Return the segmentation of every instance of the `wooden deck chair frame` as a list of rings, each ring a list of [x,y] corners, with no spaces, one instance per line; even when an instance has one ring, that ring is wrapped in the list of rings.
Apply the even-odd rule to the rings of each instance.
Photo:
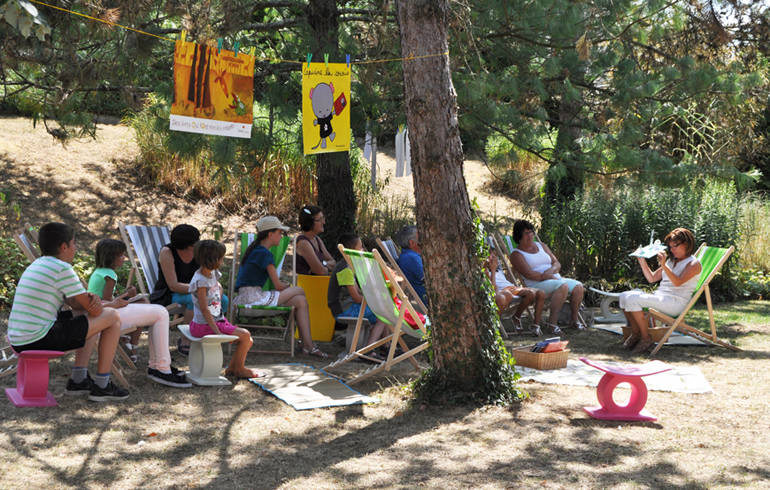
[[[228,317],[232,324],[249,329],[255,329],[283,331],[283,339],[291,344],[288,351],[274,351],[256,350],[257,353],[270,354],[288,354],[294,358],[295,346],[294,338],[295,332],[295,320],[296,314],[294,306],[255,306],[245,307],[241,305],[236,305],[234,299],[235,293],[234,288],[241,262],[243,250],[256,238],[256,233],[236,232],[233,244],[233,258],[228,291],[230,302]],[[287,315],[286,327],[238,322],[240,315],[247,318],[261,318]],[[283,236],[282,241],[283,248],[283,256],[279,258],[275,257],[276,252],[271,249],[274,255],[275,264],[279,277],[286,255],[286,250],[291,239]],[[270,340],[275,341],[279,338],[273,336],[252,336],[256,340]],[[268,279],[263,289],[273,289],[272,281]]]
[[[704,243],[698,249],[695,254],[700,260],[708,254],[710,249],[724,251],[715,264],[707,259],[702,261],[702,266],[711,269],[702,271],[698,287],[683,311],[675,318],[653,309],[648,310],[649,315],[656,320],[670,326],[649,356],[655,356],[675,330],[683,334],[691,336],[702,341],[737,351],[741,349],[725,341],[719,339],[717,335],[709,286],[712,279],[720,272],[721,268],[734,251],[733,245],[727,249],[722,249],[715,247],[709,247]],[[710,324],[710,335],[685,323],[684,318],[704,292],[705,295]],[[705,271],[706,277],[702,276]]]
[[[142,294],[151,294],[160,274],[158,260],[160,250],[170,242],[170,233],[167,227],[160,226],[127,225],[119,223],[120,234],[126,248],[130,266],[129,276],[125,287],[130,287],[134,281]],[[170,316],[170,328],[183,322],[184,309],[180,304],[172,303],[166,307]]]
[[[393,269],[397,274],[404,278],[403,284],[404,288],[407,293],[411,303],[423,314],[427,314],[428,310],[426,306],[411,284],[406,278],[402,270],[401,270],[393,253],[395,250],[395,244],[392,239],[388,238],[384,241],[377,237],[376,242],[378,247],[382,252],[382,254],[387,261],[387,265]]]
[[[351,269],[355,274],[361,287],[363,299],[349,353],[344,357],[328,365],[325,369],[331,369],[357,358],[362,358],[377,362],[374,358],[367,356],[367,353],[380,346],[390,343],[388,354],[385,360],[369,368],[357,376],[347,381],[351,385],[381,372],[390,370],[392,366],[407,359],[418,371],[421,367],[413,357],[429,347],[427,339],[410,350],[402,338],[403,334],[418,336],[422,339],[427,335],[426,325],[421,321],[414,306],[409,302],[408,297],[391,273],[389,268],[376,249],[371,252],[363,252],[356,250],[346,249],[339,243],[338,248]],[[392,329],[390,334],[375,342],[360,349],[356,349],[364,318],[364,314],[367,304],[369,304],[376,316]],[[361,277],[365,272],[355,268],[351,255],[375,261],[379,270],[379,275],[373,277],[378,284],[363,284]],[[386,285],[385,279],[389,280],[397,297],[401,299],[403,305],[397,313],[395,304]],[[386,298],[390,300],[384,308],[393,308],[389,318],[376,311]],[[417,330],[410,327],[405,321],[405,314],[408,310],[417,324]],[[375,303],[367,303],[367,296],[373,295],[379,296]],[[396,345],[401,346],[403,353],[395,357]],[[379,289],[375,293],[372,288]],[[372,278],[371,275],[364,278]]]
[[[498,242],[496,243],[503,245],[504,249],[509,255],[513,253],[514,243],[510,236],[497,233]],[[511,262],[509,269],[514,277],[518,278],[518,282],[523,285],[526,285],[523,277],[513,268]],[[589,326],[579,308],[578,317],[584,326],[588,327]],[[571,299],[569,295],[565,303],[569,303]],[[536,241],[540,241],[539,237],[535,236]],[[506,258],[510,261],[509,257]]]
[[[37,240],[37,233],[28,222],[24,228],[18,229],[14,234],[14,239],[28,260],[32,262],[41,256]],[[123,373],[122,368],[118,359],[122,360],[130,369],[136,370],[136,366],[131,360],[120,344],[117,345],[116,354],[112,367],[112,373],[119,383],[126,387],[130,386]],[[2,360],[7,364],[13,357],[4,352]],[[0,375],[4,375],[17,370],[11,370],[6,368],[6,371],[0,371]],[[87,285],[81,278],[81,282],[87,291]],[[76,352],[74,350],[67,352]]]

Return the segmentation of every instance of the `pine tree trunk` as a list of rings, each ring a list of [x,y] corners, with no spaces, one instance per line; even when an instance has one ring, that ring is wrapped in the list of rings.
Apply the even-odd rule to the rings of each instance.
[[[318,154],[316,158],[318,187],[318,205],[323,208],[326,219],[325,231],[322,237],[330,253],[337,255],[338,238],[342,233],[355,231],[355,222],[356,204],[350,167],[349,153],[344,152]],[[338,34],[338,20],[339,14],[335,0],[311,0],[307,7],[307,19],[312,30],[314,45],[312,51],[314,61],[321,61],[325,53],[330,55],[330,59],[339,61]]]
[[[433,375],[443,390],[456,393],[471,393],[485,390],[485,375],[494,377],[484,359],[495,336],[486,334],[500,327],[484,286],[481,259],[478,255],[477,239],[463,172],[463,153],[458,127],[456,94],[452,83],[448,56],[441,55],[403,61],[406,114],[410,139],[418,232],[422,246],[432,325]],[[447,33],[448,5],[446,1],[408,0],[398,2],[398,15],[401,32],[402,55],[406,57],[448,52]],[[443,393],[451,398],[451,393]]]

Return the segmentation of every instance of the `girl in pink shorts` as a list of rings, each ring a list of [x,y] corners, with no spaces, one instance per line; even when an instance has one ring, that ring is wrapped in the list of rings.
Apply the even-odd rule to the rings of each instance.
[[[190,333],[196,337],[218,334],[234,335],[238,337],[237,348],[224,374],[241,378],[251,378],[259,376],[258,372],[245,367],[245,362],[248,351],[253,343],[250,333],[245,329],[232,325],[224,316],[222,304],[222,290],[219,280],[222,273],[218,270],[222,264],[226,250],[224,245],[214,240],[203,240],[196,243],[194,251],[195,260],[201,266],[195,273],[189,284],[189,291],[192,295],[194,310],[193,319],[190,323]]]

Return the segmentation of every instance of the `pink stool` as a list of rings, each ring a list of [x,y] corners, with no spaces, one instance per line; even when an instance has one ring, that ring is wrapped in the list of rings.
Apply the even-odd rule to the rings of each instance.
[[[29,350],[16,354],[19,358],[17,370],[17,388],[6,388],[5,392],[7,396],[15,406],[25,407],[30,406],[56,406],[57,402],[53,396],[48,390],[49,378],[49,359],[59,357],[66,353],[62,351],[40,350]]]
[[[652,361],[640,366],[629,365],[617,367],[594,361],[581,357],[581,361],[606,373],[601,379],[597,387],[597,396],[600,407],[583,407],[588,414],[595,418],[605,420],[644,421],[654,421],[658,419],[647,411],[643,409],[647,400],[647,388],[642,377],[660,373],[673,369],[660,361]],[[613,391],[620,383],[628,383],[631,387],[631,394],[627,405],[623,406],[617,405],[613,398]]]

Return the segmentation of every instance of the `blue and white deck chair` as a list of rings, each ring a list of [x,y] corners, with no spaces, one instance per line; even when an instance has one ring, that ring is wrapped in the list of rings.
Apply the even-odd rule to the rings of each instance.
[[[402,289],[377,251],[365,252],[345,248],[341,245],[337,245],[342,255],[354,273],[363,296],[361,311],[358,318],[350,352],[344,357],[328,365],[326,369],[330,369],[357,358],[363,358],[373,361],[377,361],[366,354],[379,346],[389,344],[388,354],[385,360],[378,363],[346,382],[353,384],[384,371],[389,371],[393,365],[408,359],[417,370],[421,368],[413,357],[429,347],[428,341],[423,339],[427,336],[426,324],[429,324],[427,320],[423,323]],[[363,316],[366,305],[392,332],[383,338],[360,349],[356,349],[363,321]],[[410,349],[402,338],[404,334],[421,339],[422,343]],[[402,303],[400,311],[396,306],[386,279]],[[417,326],[413,328],[404,320],[405,312],[409,311]],[[401,346],[403,353],[395,357],[397,344]]]

